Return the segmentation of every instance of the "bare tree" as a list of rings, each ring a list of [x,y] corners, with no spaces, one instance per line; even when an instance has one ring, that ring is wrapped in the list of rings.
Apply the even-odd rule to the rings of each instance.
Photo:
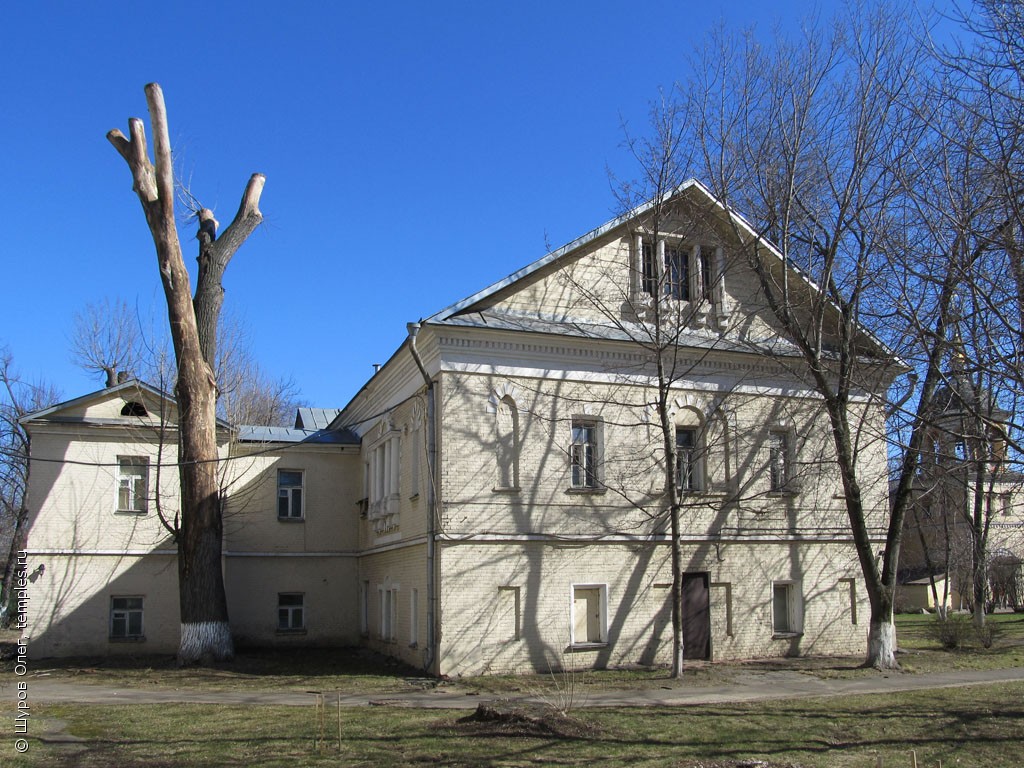
[[[1007,283],[1019,251],[1019,156],[1014,141],[998,127],[1018,113],[1011,107],[992,108],[993,94],[1006,86],[978,88],[965,102],[950,94],[968,95],[965,78],[952,78],[906,30],[919,20],[880,6],[860,5],[825,29],[812,23],[801,40],[779,40],[764,49],[751,36],[720,35],[709,45],[690,82],[681,86],[690,131],[682,145],[698,160],[694,167],[723,204],[751,218],[734,217],[736,236],[776,321],[801,352],[808,380],[823,399],[829,416],[850,524],[871,604],[868,663],[882,668],[896,666],[892,616],[904,517],[914,498],[928,437],[943,422],[935,401],[955,382],[951,367],[956,340],[971,332],[970,361],[978,375],[972,385],[992,392],[994,372],[1019,368],[1020,313]],[[866,439],[879,430],[864,420],[863,394],[879,400],[892,380],[897,383],[891,403],[893,491],[888,515],[864,502],[869,483],[858,460]],[[972,504],[980,505],[991,458],[980,448],[972,454]],[[971,425],[959,425],[966,442],[986,433],[993,417],[975,402]],[[970,513],[976,535],[975,563],[984,564],[984,515],[978,506]],[[776,252],[814,286],[778,270]],[[862,330],[868,327],[892,352],[872,342]],[[1012,45],[1004,35],[998,45]]]
[[[298,385],[289,377],[272,378],[254,358],[247,328],[241,319],[233,313],[224,313],[221,318],[216,363],[220,415],[233,425],[288,425],[302,401]]]
[[[258,207],[265,179],[260,173],[249,179],[236,217],[219,238],[213,212],[203,208],[200,217],[199,273],[195,299],[191,294],[190,279],[183,261],[174,212],[175,183],[165,104],[161,88],[153,82],[145,87],[153,135],[154,162],[150,161],[143,122],[135,117],[129,121],[130,139],[114,128],[106,136],[128,165],[156,250],[159,270],[164,289],[177,368],[176,396],[179,412],[179,470],[181,485],[181,527],[177,536],[181,623],[181,641],[178,655],[179,663],[232,658],[233,648],[221,563],[222,507],[217,472],[216,380],[214,372],[217,344],[217,323],[223,298],[222,276],[231,258],[263,218]]]
[[[1024,327],[1024,169],[1024,5],[1004,0],[976,0],[970,9],[957,8],[956,17],[967,34],[937,53],[948,75],[943,97],[958,108],[981,128],[981,135],[970,138],[976,143],[975,162],[985,168],[986,184],[999,208],[999,216],[1005,224],[999,232],[1015,287],[1018,328]],[[946,135],[951,143],[968,138]]]
[[[70,341],[73,362],[86,371],[104,376],[105,386],[115,386],[119,374],[136,373],[143,353],[138,323],[132,310],[125,301],[106,298],[97,304],[89,303],[74,316],[74,325]]]
[[[626,442],[603,453],[598,481],[603,490],[617,495],[625,508],[639,514],[644,531],[668,532],[671,576],[672,676],[681,677],[686,658],[704,658],[706,639],[687,629],[685,536],[696,528],[702,535],[721,536],[723,521],[743,504],[761,509],[766,493],[752,471],[745,482],[738,479],[737,413],[764,406],[763,400],[722,388],[712,395],[697,391],[686,381],[703,377],[739,348],[741,312],[730,315],[723,277],[731,267],[731,232],[723,224],[721,207],[708,201],[703,187],[685,182],[689,163],[683,145],[688,117],[683,106],[668,93],[650,107],[651,133],[637,136],[626,129],[625,145],[636,163],[637,179],[613,179],[620,215],[616,222],[627,230],[614,254],[563,269],[559,274],[576,304],[574,333],[598,339],[629,342],[631,362],[608,369],[629,383],[603,387],[589,395],[614,415],[604,422]],[[795,466],[782,470],[773,491],[800,483]],[[792,419],[791,404],[778,397],[770,407]],[[559,396],[572,401],[588,394],[560,391]],[[582,460],[570,454],[570,463],[577,472]],[[615,524],[633,525],[625,514]],[[760,356],[766,350],[759,348],[747,350]],[[687,647],[689,641],[705,647]]]
[[[25,499],[29,470],[29,437],[19,421],[24,415],[49,406],[61,400],[54,387],[41,383],[29,383],[22,380],[14,370],[12,354],[4,348],[0,352],[0,550],[5,558],[0,601],[0,624],[7,626],[7,610],[16,560],[15,555],[22,543],[27,515]]]
[[[918,557],[930,558],[929,549],[949,551],[955,561],[965,551],[966,566],[940,559],[974,610],[975,623],[983,626],[989,591],[989,540],[994,508],[993,498],[1019,482],[1021,424],[1018,415],[1024,377],[1022,338],[1024,275],[1021,244],[1024,191],[1024,105],[1021,34],[1024,30],[1024,12],[1018,4],[985,0],[974,5],[978,12],[960,17],[966,34],[949,51],[932,47],[931,76],[914,108],[919,140],[901,160],[901,181],[905,187],[910,214],[900,222],[901,236],[892,236],[890,259],[901,264],[901,300],[891,303],[906,332],[898,343],[907,361],[921,361],[930,349],[941,348],[935,401],[917,409],[927,420],[923,471],[903,489],[913,502],[917,519],[927,512],[930,518]],[[942,313],[941,332],[927,323]]]
[[[865,333],[863,323],[878,297],[872,292],[892,267],[884,257],[883,236],[904,212],[903,188],[897,170],[899,153],[914,141],[912,115],[904,104],[913,99],[915,50],[904,21],[877,8],[862,7],[824,31],[813,23],[798,41],[778,39],[770,49],[758,46],[751,36],[718,36],[709,44],[692,80],[681,87],[690,127],[688,138],[698,173],[724,205],[751,218],[732,217],[735,236],[775,320],[802,357],[801,373],[822,398],[829,419],[847,514],[871,607],[867,663],[884,668],[897,667],[893,604],[905,501],[901,495],[889,514],[867,501],[866,489],[880,480],[866,474],[860,457],[870,439],[877,439],[883,426],[873,422],[862,398],[878,403],[898,369],[885,368],[890,355]],[[916,421],[903,459],[900,482],[907,485],[917,466],[923,425]],[[943,345],[936,344],[918,397],[926,404],[937,383]],[[886,541],[880,559],[874,542]],[[951,301],[948,287],[938,304]]]
[[[118,383],[119,376],[137,378],[169,391],[174,390],[175,374],[166,337],[153,332],[145,320],[122,299],[107,299],[97,304],[89,303],[76,316],[71,341],[72,360],[85,371],[100,374],[108,387]],[[298,386],[289,377],[271,378],[254,358],[249,334],[241,317],[233,313],[221,313],[218,323],[218,342],[215,370],[217,385],[218,415],[233,425],[283,425],[290,420],[301,401]]]

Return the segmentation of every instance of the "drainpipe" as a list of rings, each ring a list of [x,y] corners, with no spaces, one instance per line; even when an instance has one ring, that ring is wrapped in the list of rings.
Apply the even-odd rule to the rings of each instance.
[[[419,322],[407,323],[407,328],[411,354],[422,376],[426,386],[427,409],[426,416],[427,450],[427,467],[429,479],[427,490],[428,527],[427,536],[427,645],[425,651],[424,666],[429,673],[436,660],[436,625],[435,621],[436,601],[435,567],[436,501],[435,484],[438,480],[436,469],[436,438],[434,382],[428,373],[419,354],[416,342],[421,326]]]

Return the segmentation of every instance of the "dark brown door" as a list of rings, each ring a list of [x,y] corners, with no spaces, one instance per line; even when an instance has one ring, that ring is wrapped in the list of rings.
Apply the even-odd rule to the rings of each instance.
[[[710,659],[710,603],[708,573],[684,573],[682,580],[682,594],[683,604],[682,627],[684,654],[684,659]]]

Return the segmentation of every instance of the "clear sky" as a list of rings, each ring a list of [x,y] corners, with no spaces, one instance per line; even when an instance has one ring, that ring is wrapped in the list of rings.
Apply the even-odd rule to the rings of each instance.
[[[721,20],[767,32],[806,14],[810,3],[737,0],[726,2],[416,2],[256,2],[239,3],[5,3],[0,13],[0,254],[3,282],[0,336],[23,376],[47,379],[70,399],[102,385],[71,365],[68,340],[76,311],[106,298],[127,300],[143,313],[164,312],[153,247],[126,165],[104,136],[133,116],[147,118],[143,84],[158,81],[165,91],[174,148],[196,196],[227,225],[251,173],[268,177],[261,204],[266,222],[239,251],[226,273],[227,302],[249,327],[256,357],[271,376],[293,376],[311,405],[340,408],[406,337],[405,325],[471,294],[603,222],[617,212],[607,171],[628,177],[635,171],[621,145],[623,120],[640,132],[657,91],[686,76],[687,58]],[[194,232],[182,230],[187,263],[194,264]]]

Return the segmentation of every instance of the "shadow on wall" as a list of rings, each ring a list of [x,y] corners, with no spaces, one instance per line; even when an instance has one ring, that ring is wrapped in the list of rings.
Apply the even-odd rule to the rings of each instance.
[[[30,555],[30,569],[45,568],[42,574],[31,586],[28,616],[29,658],[38,659],[56,656],[102,656],[176,653],[179,640],[179,606],[176,556],[172,552],[160,551],[141,556]]]

